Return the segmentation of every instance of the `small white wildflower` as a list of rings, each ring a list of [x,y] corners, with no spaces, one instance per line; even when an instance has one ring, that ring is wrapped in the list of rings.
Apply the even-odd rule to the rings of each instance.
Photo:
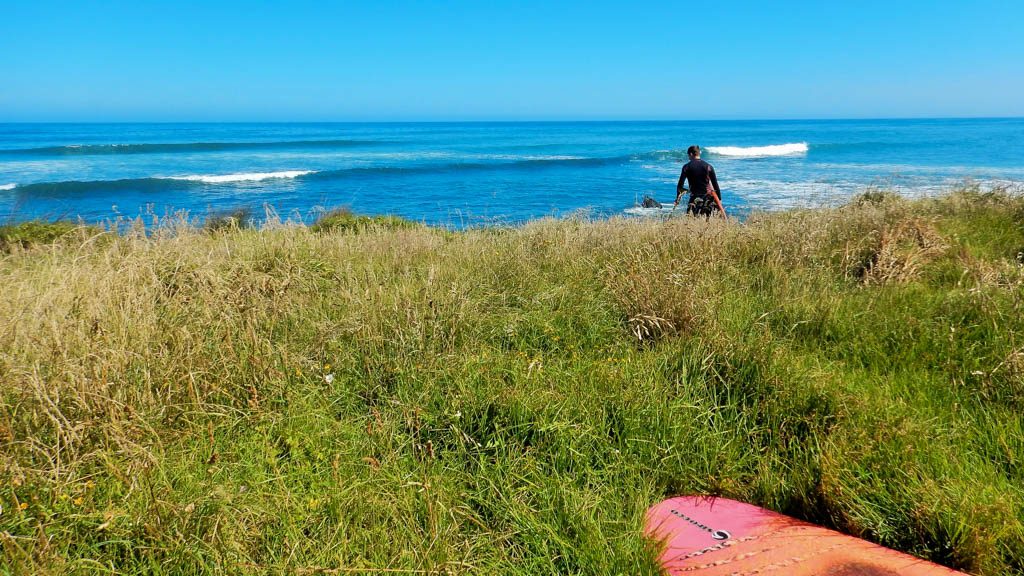
[[[324,377],[325,382],[329,384],[333,383],[334,377],[333,373],[330,374],[326,374]]]
[[[457,419],[461,417],[462,415],[461,411],[457,411],[454,415],[454,418]]]

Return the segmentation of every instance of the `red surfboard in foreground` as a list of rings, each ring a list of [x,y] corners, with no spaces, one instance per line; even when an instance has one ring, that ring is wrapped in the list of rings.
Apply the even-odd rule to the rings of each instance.
[[[669,499],[653,506],[647,511],[646,534],[663,543],[665,547],[659,558],[666,573],[670,575],[721,576],[766,574],[782,576],[937,576],[964,575],[959,572],[856,538],[755,506],[723,498],[687,496]]]

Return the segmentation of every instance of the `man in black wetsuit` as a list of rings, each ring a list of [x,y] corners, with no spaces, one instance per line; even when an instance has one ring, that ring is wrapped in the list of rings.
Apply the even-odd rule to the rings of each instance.
[[[688,180],[690,185],[690,195],[687,207],[687,214],[708,216],[720,210],[718,204],[711,195],[712,190],[721,201],[721,193],[714,168],[700,158],[701,151],[699,146],[693,145],[687,149],[689,162],[684,165],[677,185],[677,193],[675,205],[679,204],[681,196],[685,192],[684,181]]]

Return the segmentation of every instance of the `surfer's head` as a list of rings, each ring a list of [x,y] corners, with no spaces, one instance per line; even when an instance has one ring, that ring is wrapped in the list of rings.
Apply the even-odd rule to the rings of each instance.
[[[699,158],[701,153],[701,148],[697,145],[691,145],[687,150],[688,156],[692,158]]]

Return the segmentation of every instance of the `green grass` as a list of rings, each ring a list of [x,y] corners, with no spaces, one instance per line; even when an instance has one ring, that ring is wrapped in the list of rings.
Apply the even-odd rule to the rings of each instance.
[[[370,216],[353,214],[350,210],[342,208],[328,211],[319,216],[310,229],[314,232],[325,233],[347,231],[364,231],[371,228],[380,229],[405,229],[419,227],[417,223],[395,216],[386,215],[380,216]]]
[[[24,222],[0,225],[0,253],[8,253],[16,249],[21,249],[50,244],[74,236],[80,240],[84,237],[94,236],[103,232],[98,228],[64,220],[45,221],[41,220],[32,220]]]
[[[838,209],[759,215],[742,224],[675,218],[664,221],[541,221],[518,228],[444,232],[404,222],[332,213],[315,227],[237,228],[213,235],[182,227],[154,238],[134,233],[102,244],[72,237],[46,249],[33,243],[0,258],[0,573],[336,573],[340,570],[464,574],[657,574],[652,544],[641,537],[643,513],[653,503],[677,494],[720,494],[791,514],[971,573],[1024,575],[1024,272],[1017,253],[1024,245],[1024,199],[966,188],[942,198],[910,202],[878,192]]]

